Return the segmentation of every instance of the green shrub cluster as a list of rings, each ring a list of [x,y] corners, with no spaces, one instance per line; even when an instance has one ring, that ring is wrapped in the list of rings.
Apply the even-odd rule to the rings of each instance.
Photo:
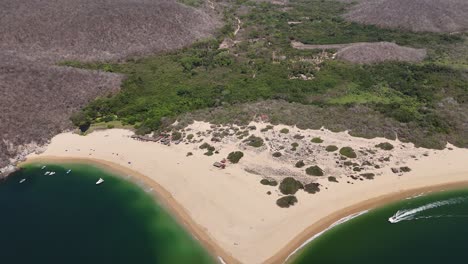
[[[276,180],[267,178],[265,178],[260,181],[260,182],[262,185],[277,186],[278,184],[278,182]]]
[[[357,155],[354,150],[353,148],[349,147],[342,147],[339,152],[342,155],[349,158],[356,158],[357,156]]]
[[[375,146],[375,147],[385,150],[392,150],[394,147],[391,143],[387,142],[382,142],[384,143],[380,143],[376,145]]]
[[[301,161],[296,162],[295,167],[297,168],[301,168],[305,166],[305,164],[303,160],[299,160]]]
[[[276,202],[277,205],[282,208],[290,208],[288,207],[292,206],[298,202],[297,198],[296,197],[292,195],[287,195],[289,196],[286,196],[279,198]]]
[[[325,150],[328,152],[333,152],[339,149],[338,148],[338,147],[334,145],[330,145],[328,146],[327,146]]]
[[[235,151],[230,153],[229,152],[227,159],[232,163],[238,163],[240,159],[244,156],[243,152],[239,151]]]
[[[311,142],[314,143],[323,143],[323,140],[319,137],[315,137],[311,139]]]
[[[307,175],[316,176],[323,176],[324,174],[323,170],[318,166],[316,164],[315,166],[311,166],[306,169],[306,173]]]
[[[282,153],[280,152],[275,152],[271,155],[274,157],[281,157],[282,155]]]
[[[286,195],[291,194],[295,194],[299,189],[303,189],[304,186],[303,185],[300,181],[297,180],[292,177],[287,177],[283,179],[280,184],[279,187],[280,192]]]
[[[309,183],[304,186],[304,191],[305,191],[309,193],[314,194],[320,191],[320,184],[318,183]]]
[[[255,135],[251,135],[251,136],[244,140],[243,142],[244,142],[248,145],[256,148],[260,147],[264,145],[264,142],[263,138],[254,136]]]

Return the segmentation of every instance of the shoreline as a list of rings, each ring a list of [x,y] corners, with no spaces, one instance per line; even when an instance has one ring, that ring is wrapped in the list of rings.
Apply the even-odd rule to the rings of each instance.
[[[180,224],[213,258],[219,262],[220,257],[225,263],[242,263],[236,259],[221,248],[213,240],[203,229],[203,228],[192,220],[184,207],[175,200],[169,191],[147,176],[137,171],[127,168],[115,163],[103,160],[92,158],[76,158],[49,156],[30,158],[20,163],[16,166],[19,167],[26,165],[41,163],[64,164],[80,164],[94,166],[110,172],[115,175],[131,182],[141,188],[140,183],[141,183],[154,189],[148,194],[152,196],[156,202],[166,210],[178,224]],[[123,177],[130,174],[130,178]],[[136,181],[135,179],[141,180],[141,182]]]
[[[260,149],[247,146],[235,135],[225,138],[220,142],[213,142],[212,135],[207,132],[214,128],[210,123],[198,122],[186,128],[185,134],[193,133],[192,139],[167,146],[158,142],[135,140],[131,131],[120,129],[97,131],[85,136],[69,133],[62,133],[53,138],[43,153],[29,155],[27,161],[76,162],[99,165],[120,175],[133,175],[133,181],[147,190],[151,187],[158,202],[216,258],[220,255],[225,263],[281,263],[296,249],[315,234],[326,229],[337,220],[356,212],[386,204],[425,190],[441,190],[447,188],[461,188],[468,185],[468,168],[465,163],[468,150],[455,148],[450,145],[442,151],[417,148],[410,144],[392,140],[393,150],[376,150],[375,145],[387,141],[381,138],[369,139],[354,138],[345,133],[336,133],[326,130],[304,130],[282,125],[266,131],[262,128],[266,124],[252,123],[260,129],[250,130],[249,134],[270,139]],[[260,184],[261,180],[270,177],[279,182],[290,175],[306,184],[312,182],[320,185],[320,190],[313,194],[300,189],[295,195],[299,202],[287,209],[279,207],[275,201],[284,196],[278,187]],[[345,165],[338,152],[325,152],[326,145],[348,146],[354,148],[360,156],[346,161],[353,166]],[[298,159],[303,159],[306,167],[316,164],[323,168],[326,176],[337,176],[332,178],[308,176],[303,168],[294,167]],[[245,155],[237,164],[227,162],[224,170],[214,165],[234,151],[242,151]],[[216,151],[210,155],[199,146],[211,143]],[[365,172],[375,176],[368,180],[358,175]],[[311,143],[312,139],[320,137],[324,144]],[[395,168],[408,168],[408,172],[394,172]],[[272,156],[275,151],[280,151],[284,154],[279,158]],[[299,145],[297,150],[288,149],[296,141]],[[289,130],[288,135],[279,132],[285,128]],[[353,171],[356,166],[361,168],[361,172]],[[222,133],[220,127],[212,133]],[[295,135],[301,135],[301,141]]]
[[[264,264],[283,263],[290,263],[300,251],[312,241],[306,242],[311,238],[320,233],[328,229],[332,225],[338,221],[347,217],[365,212],[391,204],[422,193],[434,193],[438,192],[459,190],[468,188],[468,180],[466,181],[459,181],[451,183],[441,184],[412,189],[405,190],[398,192],[392,193],[369,199],[355,205],[339,210],[334,213],[323,218],[310,226],[292,240],[282,249],[273,256],[265,261]]]
[[[216,260],[222,263],[242,263],[224,250],[209,236],[203,227],[196,223],[189,215],[184,207],[174,199],[171,193],[151,178],[141,173],[112,162],[94,158],[45,156],[31,157],[17,165],[19,166],[38,163],[70,164],[70,163],[90,165],[110,171],[118,176],[129,175],[133,176],[126,179],[138,185],[134,178],[142,180],[144,184],[153,188],[152,195],[160,205],[164,207],[178,223],[182,225],[205,249]],[[468,180],[427,186],[403,190],[386,194],[362,201],[356,204],[340,209],[329,215],[328,215],[313,223],[287,243],[282,249],[269,258],[262,262],[266,264],[276,264],[289,263],[294,260],[296,255],[313,240],[307,241],[320,233],[326,231],[335,223],[340,220],[350,216],[364,211],[368,211],[423,193],[430,193],[468,188]]]

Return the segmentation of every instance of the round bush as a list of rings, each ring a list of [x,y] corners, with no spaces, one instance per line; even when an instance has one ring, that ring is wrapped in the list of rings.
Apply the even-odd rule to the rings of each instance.
[[[280,133],[286,134],[289,133],[289,129],[285,128],[284,128],[280,130]]]
[[[301,168],[306,165],[305,164],[303,161],[303,160],[298,161],[295,165],[295,167],[300,168]]]
[[[350,147],[344,147],[342,148],[341,148],[339,152],[340,152],[340,154],[346,157],[351,158],[356,158],[357,156],[354,150]]]
[[[277,205],[282,208],[287,208],[294,205],[294,204],[298,202],[297,198],[296,197],[292,195],[287,195],[289,196],[286,196],[279,198],[276,202]]]
[[[338,148],[338,147],[334,145],[330,145],[328,146],[327,146],[325,150],[328,152],[333,152],[339,149]]]
[[[314,143],[323,143],[323,140],[319,137],[315,137],[313,138],[312,138],[311,142]]]
[[[295,194],[298,190],[303,188],[303,184],[292,177],[288,177],[284,179],[280,182],[279,189],[281,192],[282,193],[287,195],[290,194]]]
[[[313,176],[323,176],[324,174],[323,170],[318,166],[315,165],[315,166],[308,167],[306,170],[306,174]]]
[[[280,152],[275,152],[271,155],[274,157],[281,157],[282,155],[282,153]]]
[[[229,152],[227,159],[232,163],[238,163],[240,159],[244,156],[243,152],[239,151],[235,151],[230,153]]]

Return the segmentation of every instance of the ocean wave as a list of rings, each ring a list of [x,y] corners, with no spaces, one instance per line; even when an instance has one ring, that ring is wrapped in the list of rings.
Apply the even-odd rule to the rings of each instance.
[[[444,215],[430,216],[423,216],[417,217],[417,214],[432,209],[444,206],[458,204],[464,202],[468,198],[462,197],[457,197],[459,198],[454,198],[435,202],[423,205],[415,208],[409,209],[398,210],[394,215],[389,218],[390,223],[397,223],[401,221],[415,220],[419,219],[436,218],[444,217]],[[454,217],[454,215],[445,215],[445,217]],[[462,217],[464,216],[459,216]]]

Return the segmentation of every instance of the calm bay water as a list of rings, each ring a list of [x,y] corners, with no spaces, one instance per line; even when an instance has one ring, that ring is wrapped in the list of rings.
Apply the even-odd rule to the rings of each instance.
[[[192,237],[187,233],[160,207],[156,204],[151,196],[135,185],[100,169],[90,166],[72,164],[74,165],[49,165],[42,171],[40,165],[30,165],[0,182],[0,263],[33,263],[102,264],[136,263],[140,264],[151,263],[213,263],[212,259]],[[94,184],[100,177],[106,181],[98,186]],[[44,175],[45,171],[56,171],[55,176]],[[72,173],[66,174],[67,169],[72,169]],[[22,184],[18,183],[22,179],[27,179]]]
[[[370,263],[389,264],[422,263],[426,264],[433,263],[467,263],[468,255],[468,190],[460,190],[435,193],[404,200],[369,212],[336,226],[315,239],[294,257],[292,263],[297,264],[315,263],[326,264],[354,263],[365,264]],[[396,222],[392,224],[388,222],[388,218],[394,215],[399,211]]]

